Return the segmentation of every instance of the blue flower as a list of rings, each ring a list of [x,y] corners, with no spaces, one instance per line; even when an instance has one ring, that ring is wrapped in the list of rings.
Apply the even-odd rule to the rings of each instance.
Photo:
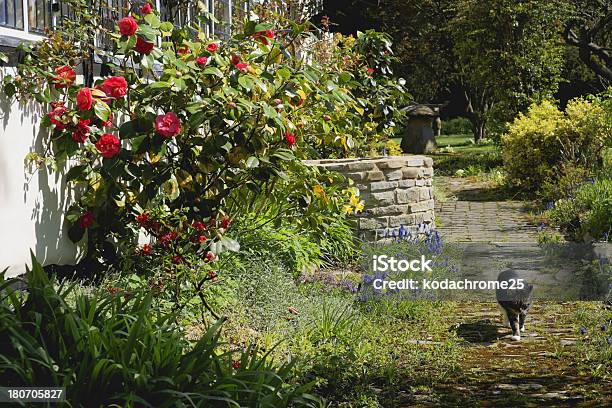
[[[600,328],[602,332],[605,332],[607,328],[608,327],[604,324],[603,326],[602,324]]]
[[[586,334],[587,331],[586,328],[582,327],[581,329],[580,327],[580,335],[582,335]]]
[[[608,344],[608,345],[612,345],[612,338],[610,336],[606,336],[606,340]]]
[[[374,277],[366,274],[363,277],[363,282],[368,285],[372,284],[374,280]]]
[[[547,202],[546,206],[548,210],[552,209],[554,207],[554,203],[552,201],[548,201],[550,202]]]

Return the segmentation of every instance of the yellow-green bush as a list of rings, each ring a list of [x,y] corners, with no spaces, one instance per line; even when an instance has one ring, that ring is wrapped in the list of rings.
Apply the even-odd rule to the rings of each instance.
[[[612,126],[611,113],[605,110],[599,99],[589,99],[579,98],[570,101],[564,113],[549,101],[532,105],[526,114],[520,114],[509,126],[508,133],[502,137],[504,165],[513,184],[523,189],[540,192],[546,186],[546,194],[557,195],[550,186],[557,185],[559,180],[563,179],[567,169],[572,169],[572,175],[586,174],[601,167],[603,160],[602,156],[606,145],[610,145],[612,138]]]

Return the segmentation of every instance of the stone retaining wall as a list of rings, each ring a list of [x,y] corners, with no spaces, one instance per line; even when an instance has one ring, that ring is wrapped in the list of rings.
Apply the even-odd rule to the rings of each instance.
[[[433,228],[434,212],[434,205],[432,181],[433,177],[433,158],[422,156],[391,156],[376,158],[309,160],[304,163],[314,165],[330,170],[339,172],[354,181],[365,203],[364,212],[356,217],[359,236],[368,240],[375,240],[383,238],[402,226],[411,231],[416,231],[419,224],[424,224]]]

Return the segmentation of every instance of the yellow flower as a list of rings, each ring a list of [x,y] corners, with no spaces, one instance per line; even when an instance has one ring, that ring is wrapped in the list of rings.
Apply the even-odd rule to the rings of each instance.
[[[360,200],[358,196],[352,195],[351,194],[350,201],[349,199],[351,205],[355,207],[360,203]]]
[[[349,215],[353,213],[353,207],[347,204],[348,205],[344,205],[343,210],[344,213]]]
[[[325,197],[325,192],[322,186],[320,185],[315,185],[313,189],[314,194],[317,198],[321,199]]]
[[[364,201],[360,201],[356,206],[355,204],[355,212],[358,213],[363,211],[364,207]]]

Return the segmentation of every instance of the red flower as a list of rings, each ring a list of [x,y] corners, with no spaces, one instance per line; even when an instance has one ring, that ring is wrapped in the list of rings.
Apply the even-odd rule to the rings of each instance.
[[[147,2],[140,8],[140,10],[143,15],[147,15],[151,13],[153,9],[151,4]]]
[[[121,20],[118,23],[119,30],[122,35],[126,36],[130,36],[134,35],[137,30],[138,26],[134,18],[130,16],[126,16]]]
[[[245,63],[239,63],[235,65],[237,69],[238,69],[243,72],[247,72],[249,68],[249,64]]]
[[[238,360],[236,360],[232,362],[232,367],[236,370],[240,369],[241,367],[241,362]]]
[[[210,53],[214,53],[219,47],[219,44],[217,43],[211,43],[207,45],[207,49]]]
[[[231,63],[234,65],[237,65],[241,60],[239,56],[237,55],[232,55],[231,59]]]
[[[230,226],[231,222],[230,218],[228,217],[223,217],[221,222],[220,227],[226,229]]]
[[[196,63],[201,66],[204,66],[208,64],[208,57],[200,57],[196,59]]]
[[[207,241],[207,237],[203,235],[199,235],[201,236],[198,236],[198,241],[199,243],[203,243]]]
[[[127,81],[122,77],[118,76],[114,76],[106,79],[99,88],[109,97],[117,99],[124,97],[126,95],[128,86]]]
[[[52,81],[54,83],[54,87],[57,89],[65,88],[71,86],[75,81],[76,77],[76,73],[71,67],[67,66],[59,66],[54,68],[55,76]]]
[[[137,37],[137,40],[134,49],[139,53],[145,55],[149,55],[153,49],[154,48],[154,44],[150,42],[144,41],[141,37]]]
[[[177,255],[173,257],[172,260],[174,264],[182,264],[183,262],[183,258],[179,255]]]
[[[184,56],[190,52],[190,50],[188,46],[182,46],[177,49],[177,53]]]
[[[67,107],[63,106],[63,102],[61,102],[56,104],[52,104],[53,109],[48,115],[50,122],[54,125],[57,130],[63,130],[66,128],[66,124],[64,123],[64,119],[63,115],[67,112]]]
[[[93,100],[90,88],[84,87],[77,93],[76,97],[77,105],[78,109],[82,111],[86,111],[90,110],[93,104]]]
[[[204,223],[200,221],[195,221],[192,223],[192,227],[198,231],[202,231],[206,230],[206,227]]]
[[[157,116],[155,124],[156,132],[162,136],[168,138],[174,137],[180,132],[181,128],[181,124],[180,120],[175,113],[169,112],[164,115]]]
[[[149,215],[145,212],[143,212],[135,217],[135,219],[141,227],[143,227],[148,223],[149,219]]]
[[[175,231],[171,231],[173,232],[167,233],[165,234],[160,237],[160,244],[163,246],[167,246],[170,242],[174,240],[178,237],[178,233]]]
[[[82,214],[78,220],[78,224],[81,228],[86,229],[90,228],[93,224],[94,218],[92,211],[88,211],[83,214]]]
[[[296,141],[296,136],[288,131],[286,131],[285,134],[285,141],[289,148],[291,148],[295,145]]]
[[[259,41],[266,45],[270,44],[269,43],[268,39],[273,39],[274,37],[274,31],[269,29],[264,31],[260,31],[254,34],[254,38]]]
[[[88,119],[86,120],[80,119],[78,125],[77,123],[76,128],[72,135],[73,140],[79,143],[84,143],[89,137],[91,133],[89,126],[90,120]]]
[[[120,152],[121,148],[120,140],[115,136],[111,134],[103,134],[100,138],[95,145],[100,154],[105,158],[112,158],[116,156]]]
[[[144,244],[141,253],[144,255],[148,255],[152,254],[152,247],[148,244]]]
[[[367,73],[368,75],[372,75],[375,71],[375,69],[371,68],[367,68]]]
[[[216,255],[211,251],[208,251],[205,256],[206,260],[211,262],[215,260],[216,259]]]

